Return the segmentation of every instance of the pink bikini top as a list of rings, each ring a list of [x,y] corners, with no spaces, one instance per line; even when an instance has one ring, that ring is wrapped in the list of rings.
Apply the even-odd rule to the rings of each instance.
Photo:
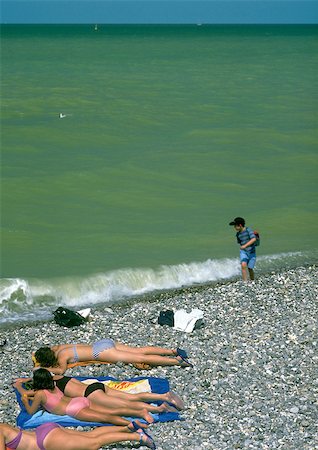
[[[52,412],[52,410],[56,408],[56,407],[60,402],[64,395],[57,387],[54,392],[55,393],[49,392],[51,391],[45,389],[43,390],[46,396],[46,402],[44,406],[47,411]]]

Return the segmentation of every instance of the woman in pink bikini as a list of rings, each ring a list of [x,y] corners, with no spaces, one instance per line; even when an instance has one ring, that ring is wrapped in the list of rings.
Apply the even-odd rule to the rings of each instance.
[[[187,359],[187,354],[184,350],[177,348],[176,350],[150,346],[142,347],[133,347],[115,342],[110,339],[103,339],[92,344],[75,344],[59,345],[51,347],[43,347],[37,350],[33,356],[35,363],[57,374],[61,374],[65,373],[68,364],[93,360],[98,361],[103,361],[111,363],[123,362],[128,364],[131,363],[135,365],[139,368],[145,368],[142,366],[171,366],[194,367]]]
[[[175,408],[179,410],[184,409],[184,404],[182,400],[178,395],[171,391],[164,393],[141,392],[133,394],[124,392],[107,387],[103,382],[95,382],[88,384],[77,379],[63,375],[55,375],[53,378],[55,385],[66,397],[86,397],[94,404],[105,406],[107,408],[121,408],[125,411],[124,415],[128,415],[126,410],[139,410],[134,416],[139,417],[146,410],[149,412],[158,413],[166,411],[175,411]],[[14,387],[19,387],[20,394],[34,395],[34,391],[23,389],[22,383],[30,382],[33,378],[20,378],[15,381]],[[147,403],[148,402],[163,402],[160,407]],[[174,408],[171,409],[169,402]]]
[[[153,418],[146,409],[131,408],[131,409],[122,407],[114,408],[107,408],[103,406],[91,403],[87,397],[76,397],[72,398],[65,396],[61,390],[56,386],[52,376],[48,370],[40,368],[34,372],[33,379],[33,391],[27,391],[23,389],[21,380],[13,384],[21,394],[23,403],[28,413],[32,415],[42,406],[46,411],[59,415],[68,415],[74,417],[79,420],[90,422],[111,423],[115,425],[120,425],[125,426],[129,425],[129,421],[120,416],[124,415],[141,417],[149,422],[153,422]],[[153,407],[166,411],[168,407]],[[143,425],[137,422],[139,427],[143,429]]]
[[[35,431],[23,431],[8,424],[0,423],[0,448],[7,448],[11,450],[54,450],[58,449],[69,450],[97,450],[106,445],[123,441],[140,442],[140,444],[154,450],[156,447],[152,437],[133,423],[128,426],[114,426],[98,427],[91,431],[83,432],[63,428],[57,424],[49,422],[39,426]]]

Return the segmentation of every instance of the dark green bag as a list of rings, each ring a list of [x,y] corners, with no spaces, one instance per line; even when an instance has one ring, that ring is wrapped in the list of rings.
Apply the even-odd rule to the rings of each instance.
[[[163,325],[167,325],[171,327],[175,326],[174,325],[174,312],[171,310],[163,310],[162,312],[161,310],[158,319],[158,324]]]
[[[77,312],[64,307],[58,307],[53,313],[54,319],[55,321],[58,325],[70,328],[71,327],[78,326],[88,321]]]
[[[256,238],[256,240],[254,244],[255,246],[259,246],[260,244],[260,235],[258,231],[254,230],[254,234]]]

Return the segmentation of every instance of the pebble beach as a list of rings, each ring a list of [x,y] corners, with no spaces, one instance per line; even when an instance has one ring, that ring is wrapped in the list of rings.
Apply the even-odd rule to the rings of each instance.
[[[14,425],[19,411],[12,385],[13,379],[32,374],[31,352],[44,345],[81,342],[89,343],[106,336],[120,342],[135,346],[155,345],[171,348],[180,347],[186,349],[195,368],[157,367],[142,372],[131,365],[99,365],[70,369],[66,375],[109,376],[121,379],[143,376],[165,377],[169,380],[170,388],[181,396],[187,407],[181,412],[184,420],[151,425],[150,431],[159,450],[204,450],[259,449],[309,450],[318,449],[318,301],[318,266],[311,265],[281,272],[263,274],[254,282],[244,283],[238,280],[157,293],[133,299],[123,304],[116,304],[92,310],[90,322],[70,329],[60,327],[52,321],[35,323],[0,330],[0,341],[8,340],[0,350],[0,421]],[[157,323],[159,312],[166,309],[183,309],[189,311],[197,307],[204,312],[204,325],[190,333],[185,333]],[[138,444],[124,443],[102,447],[106,449],[138,448]]]

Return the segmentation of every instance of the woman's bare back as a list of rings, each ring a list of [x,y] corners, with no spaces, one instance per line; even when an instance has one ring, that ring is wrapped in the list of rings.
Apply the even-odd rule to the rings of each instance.
[[[92,346],[87,344],[73,344],[69,345],[62,345],[55,347],[57,348],[52,348],[61,366],[61,362],[72,363],[80,361],[87,361],[93,359],[92,350]]]

